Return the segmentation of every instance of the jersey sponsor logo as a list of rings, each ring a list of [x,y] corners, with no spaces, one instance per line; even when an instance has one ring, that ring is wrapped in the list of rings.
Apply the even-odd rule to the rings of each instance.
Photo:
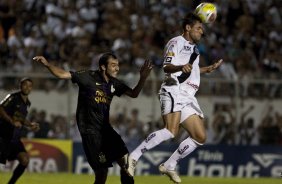
[[[95,96],[95,98],[94,98],[97,104],[98,102],[98,104],[101,103],[107,103],[107,101],[106,96],[104,92],[100,90],[97,90]]]
[[[200,89],[199,88],[199,86],[190,82],[189,80],[187,83],[187,84],[194,88],[196,90]]]

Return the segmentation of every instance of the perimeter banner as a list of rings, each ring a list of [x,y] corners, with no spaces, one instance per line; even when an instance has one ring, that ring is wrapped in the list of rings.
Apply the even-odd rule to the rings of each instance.
[[[30,157],[29,165],[28,166],[27,171],[30,172],[42,173],[43,172],[70,172],[72,164],[71,165],[72,157],[72,141],[68,140],[61,140],[39,139],[22,139],[23,142],[28,153]],[[7,162],[5,166],[2,165],[1,168],[2,171],[12,171],[17,165],[17,161],[12,162]]]
[[[191,155],[180,161],[177,168],[178,172],[182,175],[192,176],[213,177],[248,177],[252,178],[261,177],[282,177],[282,147],[278,146],[233,146],[205,145],[195,150]],[[144,154],[138,162],[136,170],[136,175],[144,175],[159,174],[158,166],[169,158],[172,153],[177,147],[177,145],[171,144],[164,144]],[[81,149],[81,144],[77,143],[74,144],[73,171],[78,174],[81,173],[93,173],[87,162]],[[110,170],[109,174],[115,175],[119,175],[119,167],[116,165]]]

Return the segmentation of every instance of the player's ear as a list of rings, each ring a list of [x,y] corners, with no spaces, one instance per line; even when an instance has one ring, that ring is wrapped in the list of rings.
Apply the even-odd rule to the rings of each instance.
[[[104,72],[106,69],[105,65],[102,65],[101,68]]]
[[[191,30],[191,26],[188,24],[187,23],[185,27],[186,31],[190,31]]]

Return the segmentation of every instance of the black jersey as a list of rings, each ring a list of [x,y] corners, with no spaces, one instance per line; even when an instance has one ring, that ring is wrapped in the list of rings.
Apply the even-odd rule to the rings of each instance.
[[[99,71],[86,70],[86,71],[71,72],[72,78],[72,82],[78,84],[79,88],[78,101],[76,113],[77,123],[81,134],[101,134],[102,130],[107,127],[110,126],[109,119],[110,106],[113,96],[120,96],[124,93],[130,88],[119,80],[115,78],[110,78],[109,82],[105,81],[102,75]]]
[[[28,113],[28,110],[31,104],[29,100],[28,99],[26,103],[23,99],[20,92],[17,92],[9,94],[0,102],[1,107],[3,107],[7,114],[15,120],[19,121],[23,123],[25,120]],[[16,128],[9,122],[0,117],[0,137],[4,138],[6,140],[10,140],[14,139],[19,140],[20,138],[21,132],[21,128]]]

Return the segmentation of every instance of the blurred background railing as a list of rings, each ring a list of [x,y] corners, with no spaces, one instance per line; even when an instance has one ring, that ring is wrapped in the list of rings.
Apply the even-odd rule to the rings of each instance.
[[[274,80],[260,79],[244,81],[215,78],[210,75],[203,75],[200,88],[197,96],[201,107],[205,114],[205,119],[208,135],[207,144],[229,144],[233,145],[246,144],[254,145],[263,144],[268,144],[277,145],[282,144],[282,115],[281,111],[282,103],[282,80]],[[43,129],[38,133],[34,134],[30,132],[26,132],[26,137],[45,138],[68,139],[79,141],[80,139],[75,122],[75,114],[78,91],[76,86],[69,81],[59,80],[46,73],[15,74],[2,72],[0,78],[3,86],[0,91],[0,98],[4,98],[7,93],[16,90],[19,79],[27,75],[34,79],[34,89],[30,97],[32,103],[29,118],[40,123]],[[125,96],[120,98],[116,97],[112,102],[111,115],[111,123],[122,136],[129,145],[129,148],[133,147],[141,141],[150,132],[161,127],[162,123],[158,96],[158,92],[161,81],[153,71],[148,79],[145,86],[140,95],[137,99],[132,99]],[[119,78],[132,87],[139,78],[139,74],[132,74],[129,77],[125,75],[120,75]],[[186,135],[182,130],[179,136],[173,141],[178,142]]]

